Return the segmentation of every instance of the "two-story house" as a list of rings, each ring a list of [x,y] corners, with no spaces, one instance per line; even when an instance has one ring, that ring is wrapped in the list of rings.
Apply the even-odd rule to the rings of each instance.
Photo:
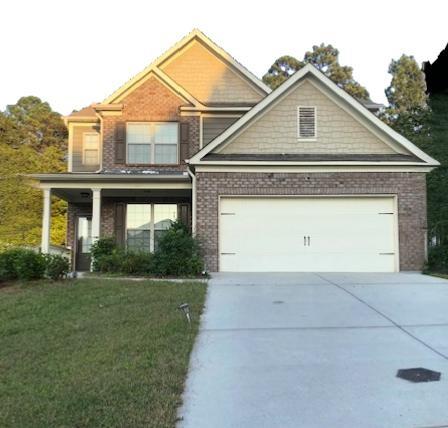
[[[74,269],[89,270],[91,242],[99,237],[114,236],[118,244],[137,251],[155,251],[160,236],[176,218],[184,221],[202,241],[207,269],[211,271],[390,271],[421,269],[425,259],[426,211],[425,174],[439,164],[384,124],[370,110],[376,105],[364,105],[351,97],[311,65],[307,65],[274,91],[196,29],[102,102],[73,113],[65,118],[69,131],[68,173],[35,175],[44,194],[42,252],[49,251],[50,197],[54,195],[68,201],[67,242],[72,251]]]

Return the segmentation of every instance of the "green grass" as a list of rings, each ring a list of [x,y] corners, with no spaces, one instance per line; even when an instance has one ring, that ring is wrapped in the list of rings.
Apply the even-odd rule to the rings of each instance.
[[[54,283],[38,283],[0,288],[0,427],[171,427],[175,425],[177,408],[180,403],[191,350],[198,328],[199,316],[203,307],[206,285],[202,283],[189,283],[177,284],[165,282],[87,279]],[[183,316],[176,308],[183,302],[189,302],[193,316],[193,322],[190,330]]]

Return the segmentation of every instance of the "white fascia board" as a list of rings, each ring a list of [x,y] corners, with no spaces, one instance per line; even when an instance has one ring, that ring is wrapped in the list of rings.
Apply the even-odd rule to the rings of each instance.
[[[231,137],[248,122],[277,99],[285,93],[308,73],[312,75],[332,91],[343,99],[359,113],[384,132],[395,141],[417,157],[424,161],[427,165],[436,166],[440,165],[439,162],[429,156],[404,137],[393,130],[379,119],[372,113],[356,100],[339,87],[311,64],[307,64],[261,101],[247,113],[211,142],[190,159],[190,164],[205,163],[201,159],[208,153],[212,151],[229,138]]]

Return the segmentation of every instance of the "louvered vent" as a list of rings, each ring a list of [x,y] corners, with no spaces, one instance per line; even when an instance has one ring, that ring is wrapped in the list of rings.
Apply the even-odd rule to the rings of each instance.
[[[316,107],[298,107],[298,138],[303,139],[312,139],[316,138]]]

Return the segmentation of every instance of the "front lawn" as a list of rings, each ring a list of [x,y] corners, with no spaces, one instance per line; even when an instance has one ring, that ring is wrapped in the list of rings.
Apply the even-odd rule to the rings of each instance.
[[[171,427],[175,425],[177,407],[180,403],[191,350],[198,328],[199,316],[203,308],[206,286],[202,283],[137,282],[121,280],[86,279],[54,283],[43,282],[0,288],[0,427]],[[177,307],[184,302],[190,303],[193,320],[191,330]]]

